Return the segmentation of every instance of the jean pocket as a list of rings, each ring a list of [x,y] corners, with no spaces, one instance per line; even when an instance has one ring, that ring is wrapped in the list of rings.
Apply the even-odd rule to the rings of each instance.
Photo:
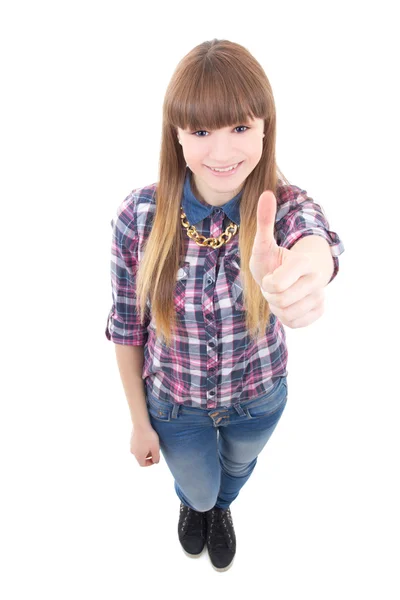
[[[171,413],[171,404],[160,401],[153,398],[148,394],[146,397],[146,402],[149,414],[156,420],[163,421],[169,421]]]
[[[283,376],[278,378],[273,387],[264,397],[242,403],[240,404],[250,418],[255,418],[271,416],[285,407],[287,400],[288,393],[287,384],[287,376]]]

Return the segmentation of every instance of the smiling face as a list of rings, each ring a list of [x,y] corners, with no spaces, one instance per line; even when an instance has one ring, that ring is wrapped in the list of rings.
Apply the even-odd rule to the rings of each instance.
[[[193,192],[202,200],[213,206],[221,206],[239,193],[248,175],[254,170],[261,158],[263,147],[263,139],[264,119],[257,119],[212,131],[206,130],[193,131],[186,129],[177,128],[178,138],[182,146],[183,153],[186,163],[193,174],[192,179],[194,186]],[[210,167],[221,168],[239,164],[232,172],[219,173],[212,171]]]

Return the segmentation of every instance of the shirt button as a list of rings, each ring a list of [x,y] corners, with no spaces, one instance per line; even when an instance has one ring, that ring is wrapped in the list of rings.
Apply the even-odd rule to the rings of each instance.
[[[215,343],[211,341],[210,343],[209,341],[209,347],[212,348],[215,346]]]
[[[214,396],[215,395],[215,391],[210,391],[209,394],[209,396]]]

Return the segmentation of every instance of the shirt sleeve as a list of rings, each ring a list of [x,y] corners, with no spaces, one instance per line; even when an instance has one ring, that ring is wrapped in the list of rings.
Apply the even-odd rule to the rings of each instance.
[[[147,328],[149,320],[147,306],[146,308],[145,321],[143,326],[140,321],[140,313],[136,305],[137,300],[135,283],[138,266],[137,254],[138,238],[134,223],[135,219],[125,210],[119,209],[117,216],[111,222],[112,232],[111,255],[111,271],[112,307],[109,313],[105,332],[107,339],[119,344],[126,345],[145,346],[148,336]]]
[[[289,249],[299,240],[304,237],[310,235],[319,235],[325,239],[329,244],[334,264],[334,270],[329,283],[335,278],[339,270],[339,263],[338,256],[342,254],[345,249],[342,241],[339,237],[337,233],[331,230],[323,208],[307,195],[306,191],[301,189],[296,186],[285,186],[278,202],[277,212],[275,226],[275,234],[276,240],[279,246]]]

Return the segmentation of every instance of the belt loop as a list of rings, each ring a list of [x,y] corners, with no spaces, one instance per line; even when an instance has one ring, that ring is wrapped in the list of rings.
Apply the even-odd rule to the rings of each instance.
[[[177,418],[178,412],[180,407],[181,406],[177,404],[175,402],[172,410],[171,417],[172,418]]]
[[[246,414],[239,402],[236,403],[232,405],[236,411],[239,415],[240,416],[242,416]]]

